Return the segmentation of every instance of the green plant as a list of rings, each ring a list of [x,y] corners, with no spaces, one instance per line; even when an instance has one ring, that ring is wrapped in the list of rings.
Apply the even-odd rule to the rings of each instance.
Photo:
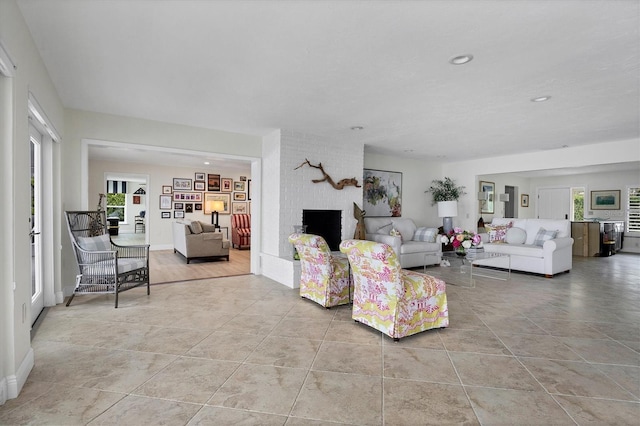
[[[426,192],[431,192],[433,197],[432,205],[442,201],[458,201],[462,195],[466,194],[464,186],[457,186],[453,180],[446,176],[443,180],[433,180],[432,184]]]

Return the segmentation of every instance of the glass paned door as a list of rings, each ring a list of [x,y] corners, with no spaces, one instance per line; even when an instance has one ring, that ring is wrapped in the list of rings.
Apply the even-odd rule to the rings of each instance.
[[[31,279],[32,283],[31,322],[33,324],[44,307],[42,259],[41,212],[41,172],[42,168],[41,159],[41,154],[42,136],[35,128],[31,127],[30,134],[31,188],[31,230],[30,234],[31,244]]]

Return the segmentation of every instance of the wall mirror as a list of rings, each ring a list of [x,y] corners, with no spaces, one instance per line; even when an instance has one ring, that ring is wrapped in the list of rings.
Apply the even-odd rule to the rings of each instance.
[[[478,197],[480,204],[480,208],[481,214],[494,214],[495,190],[495,182],[481,181],[479,183],[479,190]]]

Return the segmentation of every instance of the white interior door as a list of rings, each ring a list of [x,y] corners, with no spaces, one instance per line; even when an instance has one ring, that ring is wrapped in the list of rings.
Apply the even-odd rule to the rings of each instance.
[[[44,307],[43,272],[42,228],[42,161],[41,159],[42,135],[32,126],[30,126],[30,146],[31,168],[30,178],[31,182],[31,230],[30,234],[31,244],[31,279],[32,283],[31,318],[31,323],[34,323]]]
[[[563,187],[559,188],[538,188],[538,199],[536,204],[537,218],[548,219],[569,219],[571,210],[571,189],[568,187]]]

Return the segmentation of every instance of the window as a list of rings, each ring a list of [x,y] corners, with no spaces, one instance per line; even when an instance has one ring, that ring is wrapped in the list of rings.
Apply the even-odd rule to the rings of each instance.
[[[580,187],[578,188],[572,188],[572,197],[573,201],[572,208],[572,215],[573,221],[584,221],[584,188]]]
[[[125,217],[126,209],[126,194],[122,193],[108,193],[107,196],[107,208],[106,213],[107,217],[118,217],[120,221],[124,221],[126,216]]]
[[[627,206],[627,232],[640,232],[640,187],[628,187]]]

